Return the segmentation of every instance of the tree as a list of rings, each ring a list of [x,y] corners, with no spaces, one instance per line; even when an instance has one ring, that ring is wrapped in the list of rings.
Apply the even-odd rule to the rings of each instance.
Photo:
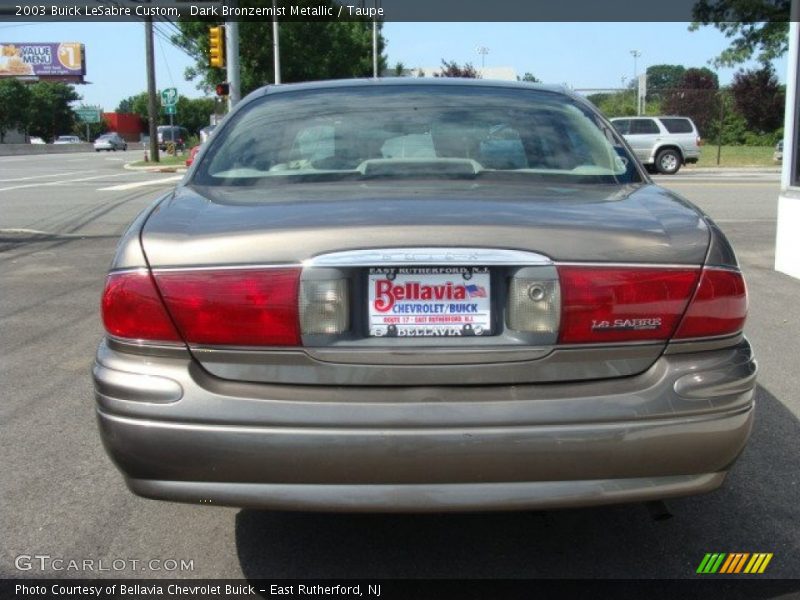
[[[627,116],[634,116],[637,114],[636,105],[636,99],[635,95],[629,91],[621,91],[614,93],[603,93],[593,94],[587,97],[603,114],[609,118]]]
[[[439,73],[434,73],[434,77],[470,78],[479,79],[480,75],[471,63],[465,63],[462,68],[456,61],[449,61],[441,60],[442,65]]]
[[[679,87],[686,70],[685,66],[679,65],[662,64],[649,66],[646,71],[647,79],[647,100],[658,100],[663,99],[664,94]]]
[[[191,133],[196,134],[202,128],[210,124],[210,115],[215,113],[216,103],[215,98],[199,98],[191,99],[184,96],[179,96],[176,107],[175,124],[187,128]],[[148,92],[142,92],[137,95],[121,100],[117,108],[117,112],[127,112],[136,114],[146,121],[148,117]],[[161,105],[160,96],[156,97],[156,108],[159,115],[156,124],[163,125],[169,124],[169,116],[163,113]]]
[[[90,123],[88,127],[89,131],[87,142],[93,141],[102,134],[108,132],[110,129],[110,125],[105,118],[101,118],[100,122],[96,123]],[[81,137],[87,136],[87,125],[82,121],[76,120],[73,126],[72,133]]]
[[[663,108],[665,113],[686,116],[692,118],[702,135],[707,135],[717,117],[719,109],[718,91],[719,87],[717,75],[706,67],[687,69],[680,81],[679,87],[665,94]]]
[[[516,80],[520,81],[534,83],[538,83],[542,81],[536,77],[531,73],[530,72],[526,72],[521,79],[518,75]]]
[[[349,21],[287,21],[280,21],[281,80],[285,83],[316,80],[372,76],[372,22],[367,20]],[[273,63],[272,24],[270,20],[256,21],[239,22],[241,89],[243,95],[274,80]],[[208,91],[226,78],[224,69],[208,67],[208,22],[182,21],[178,23],[181,33],[173,36],[173,42],[186,49],[196,62],[194,66],[187,69],[185,75],[188,80],[197,80],[200,88]],[[378,73],[385,72],[387,61],[384,53],[385,41],[381,34],[382,24],[378,22]],[[239,7],[272,7],[271,0],[240,0]],[[331,1],[302,0],[293,4],[303,6],[334,5]]]
[[[132,96],[125,99],[121,100],[114,112],[121,113],[127,113],[125,114],[135,113],[134,106],[135,96]]]
[[[46,82],[40,81],[30,86],[31,95],[28,113],[28,121],[27,130],[30,135],[38,136],[48,139],[53,139],[59,135],[73,131],[76,120],[76,116],[70,105],[82,98],[71,85],[59,82]]]
[[[395,65],[394,70],[394,76],[397,77],[403,77],[405,74],[405,67],[403,63],[398,61]]]
[[[690,27],[691,32],[709,24],[718,29],[728,38],[732,40],[728,48],[712,61],[716,67],[730,67],[747,61],[755,56],[762,62],[770,61],[785,54],[788,49],[788,28],[791,0],[698,0],[692,9],[694,21]]]
[[[780,84],[773,68],[769,63],[764,63],[759,69],[741,70],[734,74],[733,82],[731,86],[735,108],[742,116],[747,124],[748,129],[761,133],[771,132],[783,125],[783,120],[785,101],[785,94]]]
[[[181,96],[178,100],[176,108],[177,115],[175,123],[187,128],[192,134],[197,134],[200,129],[210,124],[210,115],[214,114],[215,108],[215,98],[201,98],[191,99]]]
[[[9,78],[0,80],[0,143],[4,143],[5,136],[7,132],[13,129],[26,129],[28,121],[28,109],[30,101],[30,91],[27,85],[14,78]]]

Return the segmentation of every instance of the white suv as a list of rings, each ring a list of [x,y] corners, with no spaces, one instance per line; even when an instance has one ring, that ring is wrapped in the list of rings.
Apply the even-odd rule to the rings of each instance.
[[[654,169],[663,174],[676,174],[683,164],[696,163],[699,159],[702,140],[694,123],[689,117],[665,116],[651,117],[627,117],[611,119],[612,124],[624,137],[636,155],[646,167]]]

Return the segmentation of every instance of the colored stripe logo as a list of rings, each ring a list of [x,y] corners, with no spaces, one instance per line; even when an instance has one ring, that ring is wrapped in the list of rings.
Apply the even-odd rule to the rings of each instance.
[[[773,553],[706,553],[695,573],[700,574],[759,574],[764,573],[773,556]]]

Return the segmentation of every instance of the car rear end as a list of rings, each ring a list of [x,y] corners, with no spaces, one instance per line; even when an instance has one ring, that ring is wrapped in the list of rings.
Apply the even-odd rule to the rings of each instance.
[[[660,117],[659,119],[662,125],[668,134],[664,142],[675,143],[680,149],[684,163],[689,164],[697,163],[700,157],[701,149],[703,141],[698,130],[692,119],[685,117]]]
[[[283,509],[417,511],[562,507],[656,499],[709,491],[719,486],[747,440],[752,422],[756,363],[742,331],[747,305],[745,285],[734,254],[718,227],[688,203],[651,184],[630,158],[609,125],[579,100],[552,91],[484,84],[350,84],[291,87],[249,98],[201,153],[184,184],[141,214],[121,241],[103,295],[103,319],[107,334],[99,347],[94,372],[98,419],[104,444],[132,490],[142,496],[187,502]],[[556,163],[535,165],[536,147],[512,119],[536,121]],[[406,114],[377,120],[365,107],[376,103]],[[372,148],[373,156],[353,158],[356,149]],[[557,146],[584,135],[569,151]],[[467,159],[457,156],[477,136]],[[436,157],[428,156],[431,130]],[[423,176],[435,164],[435,176]]]

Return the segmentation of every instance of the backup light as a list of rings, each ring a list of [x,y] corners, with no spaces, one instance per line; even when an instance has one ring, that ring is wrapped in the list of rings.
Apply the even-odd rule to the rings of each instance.
[[[508,327],[513,330],[540,333],[550,333],[554,334],[558,332],[561,308],[561,296],[559,282],[553,280],[547,281],[525,278],[512,278],[510,285],[508,297]]]
[[[302,334],[322,334],[333,335],[342,333],[349,328],[349,291],[347,279],[323,280],[311,280],[301,280],[299,298],[299,307],[301,328]]]

